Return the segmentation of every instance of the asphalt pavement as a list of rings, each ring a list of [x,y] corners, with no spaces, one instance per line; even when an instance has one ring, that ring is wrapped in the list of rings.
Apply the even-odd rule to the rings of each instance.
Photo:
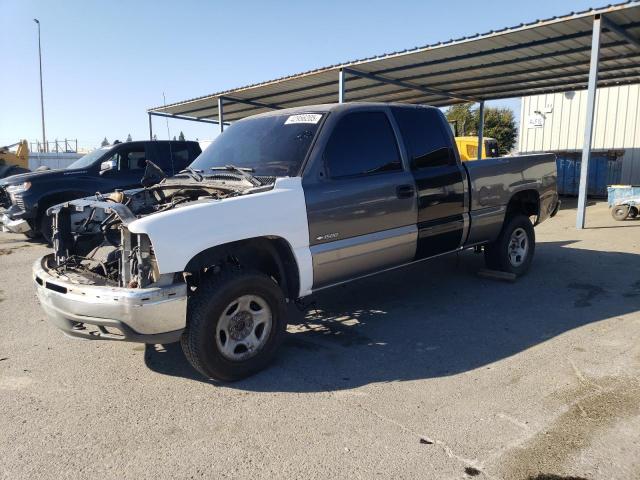
[[[556,217],[536,228],[538,245],[530,274],[513,283],[483,278],[476,273],[483,267],[482,256],[470,252],[438,259],[319,293],[310,312],[289,330],[285,344],[270,369],[243,381],[223,385],[205,380],[191,369],[177,344],[160,346],[68,339],[47,322],[35,296],[30,265],[48,249],[19,235],[0,233],[0,479],[284,478],[537,479],[640,479],[640,220],[614,221],[601,201],[587,209],[588,229],[577,232],[571,199]]]

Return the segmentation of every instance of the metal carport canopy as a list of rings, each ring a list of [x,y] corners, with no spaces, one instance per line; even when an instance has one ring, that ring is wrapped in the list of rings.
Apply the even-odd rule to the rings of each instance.
[[[591,59],[595,57],[597,87],[640,83],[640,0],[633,1],[569,14],[399,52],[339,64],[256,84],[149,109],[149,121],[153,115],[224,124],[252,115],[276,109],[340,101],[365,101],[400,102],[443,106],[465,102],[480,102],[539,94],[596,88],[589,83]],[[598,31],[599,44],[591,44]]]
[[[335,65],[256,84],[149,109],[148,113],[160,113],[196,119],[218,119],[218,98],[224,97],[224,121],[232,121],[272,109],[338,101],[337,72],[341,69],[350,69],[399,81],[435,91],[431,94],[404,86],[385,83],[374,79],[347,75],[345,101],[394,101],[442,106],[465,101],[498,99],[587,88],[593,17],[598,14],[603,15],[635,38],[640,38],[640,1],[633,2],[575,13],[413,49]],[[640,50],[616,33],[605,28],[600,49],[599,87],[640,82]]]

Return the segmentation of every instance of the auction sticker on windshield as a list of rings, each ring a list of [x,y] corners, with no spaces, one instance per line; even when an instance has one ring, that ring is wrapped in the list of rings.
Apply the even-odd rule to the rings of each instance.
[[[309,124],[317,124],[322,116],[321,114],[298,114],[296,115],[289,116],[285,122],[285,125],[292,124],[298,124],[302,123]]]

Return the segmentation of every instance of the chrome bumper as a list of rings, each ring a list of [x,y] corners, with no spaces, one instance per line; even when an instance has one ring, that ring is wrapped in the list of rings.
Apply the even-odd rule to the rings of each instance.
[[[164,344],[178,341],[186,324],[187,292],[187,285],[183,283],[163,287],[143,288],[126,288],[78,284],[70,281],[62,274],[58,275],[49,273],[46,267],[49,255],[38,259],[33,266],[33,276],[39,300],[51,323],[71,336],[89,339],[119,340],[153,344],[160,343]]]
[[[26,220],[20,219],[15,220],[11,220],[7,214],[5,214],[0,217],[0,222],[2,225],[2,232],[19,233],[25,233],[30,232],[31,228],[29,224]]]

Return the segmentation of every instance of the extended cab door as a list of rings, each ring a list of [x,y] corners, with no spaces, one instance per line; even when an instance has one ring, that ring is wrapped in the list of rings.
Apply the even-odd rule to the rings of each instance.
[[[409,158],[412,173],[415,179],[418,192],[418,244],[416,259],[424,258],[454,250],[462,244],[468,223],[467,192],[466,172],[458,160],[453,145],[453,136],[442,113],[437,108],[414,106],[391,107],[398,124]]]
[[[303,182],[308,219],[315,289],[413,260],[415,253],[417,233],[416,222],[416,197],[413,177],[404,165],[388,108],[373,109],[360,109],[332,112],[326,121],[312,156],[311,167],[304,175]]]

